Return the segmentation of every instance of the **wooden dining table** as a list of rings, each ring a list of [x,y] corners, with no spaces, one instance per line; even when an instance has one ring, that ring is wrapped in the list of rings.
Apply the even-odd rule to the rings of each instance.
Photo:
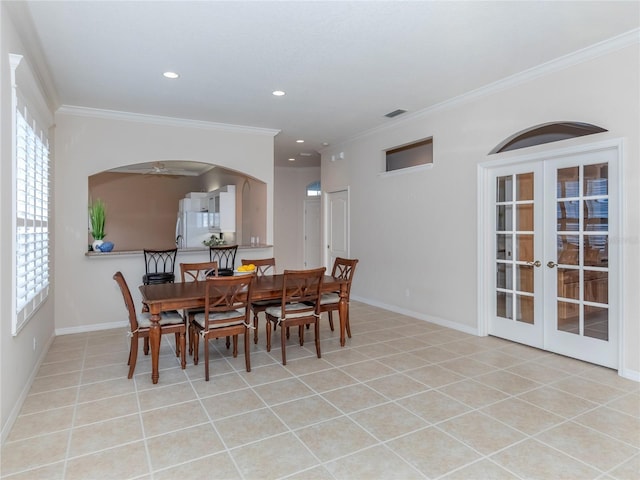
[[[159,356],[161,337],[161,328],[159,324],[161,312],[203,307],[205,303],[205,282],[185,282],[145,285],[138,286],[142,296],[142,301],[149,309],[151,323],[149,335],[149,342],[152,360],[152,383],[157,384],[159,377]],[[346,321],[348,313],[348,281],[328,275],[323,277],[322,293],[339,292],[340,299],[339,303],[340,345],[345,346],[345,337]],[[256,276],[252,290],[252,301],[275,300],[282,298],[283,274]]]

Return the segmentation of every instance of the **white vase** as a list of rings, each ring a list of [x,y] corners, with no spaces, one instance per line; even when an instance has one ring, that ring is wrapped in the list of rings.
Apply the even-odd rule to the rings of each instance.
[[[99,240],[94,240],[92,244],[93,251],[100,252],[99,248],[97,248],[105,242],[101,239]]]

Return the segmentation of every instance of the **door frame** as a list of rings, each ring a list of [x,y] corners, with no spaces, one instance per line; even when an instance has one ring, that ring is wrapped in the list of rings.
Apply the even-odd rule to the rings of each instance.
[[[617,154],[616,176],[610,179],[616,182],[615,200],[618,208],[614,215],[609,217],[609,223],[615,226],[617,237],[610,240],[618,242],[617,254],[609,261],[616,267],[609,281],[615,283],[615,297],[611,298],[609,304],[614,306],[615,317],[618,322],[618,364],[617,369],[620,374],[624,366],[625,351],[623,311],[623,273],[624,243],[618,240],[625,237],[622,219],[622,201],[625,188],[624,175],[624,139],[619,138],[548,150],[521,155],[513,155],[513,152],[507,152],[493,159],[479,163],[477,167],[477,310],[477,331],[479,336],[488,336],[489,320],[493,312],[490,311],[493,279],[495,272],[493,268],[492,255],[488,249],[489,241],[485,233],[489,227],[488,223],[491,218],[489,193],[491,189],[490,179],[492,168],[547,160],[601,150],[614,149]]]
[[[319,245],[320,251],[317,252],[318,256],[319,264],[323,265],[322,246],[322,238],[320,233],[322,221],[322,204],[320,196],[308,197],[303,201],[303,262],[304,268],[317,268],[319,265],[311,267],[307,265],[307,261],[309,250],[309,233],[307,229],[309,216],[308,213],[308,206],[311,205],[317,204],[318,208],[318,222],[317,226],[319,239]]]

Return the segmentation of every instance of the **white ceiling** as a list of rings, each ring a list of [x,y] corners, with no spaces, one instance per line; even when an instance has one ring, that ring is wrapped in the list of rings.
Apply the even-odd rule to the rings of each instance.
[[[120,1],[22,1],[10,6],[20,28],[34,27],[37,34],[28,36],[41,47],[59,105],[71,105],[276,129],[282,132],[275,138],[275,165],[317,165],[324,141],[333,146],[354,135],[395,120],[383,116],[399,107],[413,113],[640,26],[640,2],[529,1],[471,2],[441,1],[312,2]],[[180,73],[179,80],[168,80],[161,75],[166,69]],[[287,94],[277,98],[270,93],[279,88]]]

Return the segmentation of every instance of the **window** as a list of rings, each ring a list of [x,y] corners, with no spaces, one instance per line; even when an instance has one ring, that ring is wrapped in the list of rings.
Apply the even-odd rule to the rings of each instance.
[[[410,144],[401,146],[385,151],[385,171],[389,172],[433,163],[433,138],[428,138]]]
[[[320,196],[321,194],[321,185],[320,181],[317,181],[307,185],[306,192],[306,196],[309,197]]]
[[[14,196],[15,200],[14,239],[14,303],[12,329],[12,334],[16,335],[47,297],[49,285],[49,174],[50,165],[47,136],[45,131],[41,129],[18,94],[14,83],[13,101],[15,147],[14,152]]]
[[[592,124],[577,122],[553,122],[534,126],[519,132],[506,139],[498,145],[489,153],[494,154],[563,140],[607,131],[606,129]]]

